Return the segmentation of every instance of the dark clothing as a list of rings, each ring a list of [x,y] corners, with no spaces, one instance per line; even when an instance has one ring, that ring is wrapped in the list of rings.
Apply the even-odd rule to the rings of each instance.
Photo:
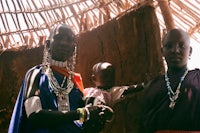
[[[194,70],[190,70],[182,83],[180,91],[181,91],[175,105],[174,109],[170,109],[169,106],[170,101],[169,98],[164,75],[159,76],[154,79],[146,89],[146,90],[143,103],[143,110],[141,122],[142,126],[141,129],[141,133],[152,133],[159,130],[186,130],[195,131],[200,130],[200,72],[199,68]],[[183,75],[184,71],[181,71],[174,74],[168,73],[168,76],[170,80],[170,84],[173,91],[175,92],[178,85],[180,81],[180,77]]]

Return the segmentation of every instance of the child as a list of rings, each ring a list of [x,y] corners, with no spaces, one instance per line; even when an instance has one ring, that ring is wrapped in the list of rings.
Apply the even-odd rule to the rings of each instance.
[[[96,64],[95,64],[92,69],[92,79],[95,85],[95,87],[91,87],[87,88],[84,89],[84,94],[85,94],[84,98],[86,102],[86,105],[90,106],[94,106],[103,105],[112,106],[115,100],[119,99],[124,91],[124,90],[128,88],[128,86],[126,87],[114,87],[115,81],[115,70],[111,63],[105,62],[100,62]],[[101,131],[104,127],[105,123],[112,119],[112,115],[107,115],[106,121],[105,119],[99,119],[99,121],[94,121],[90,120],[86,123],[84,125],[86,131],[84,132],[91,133],[97,133]]]

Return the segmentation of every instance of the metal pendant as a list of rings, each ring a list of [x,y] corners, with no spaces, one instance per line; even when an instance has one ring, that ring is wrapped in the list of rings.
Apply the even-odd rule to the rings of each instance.
[[[174,108],[176,102],[175,101],[171,101],[169,105],[170,110],[171,109],[175,109]]]
[[[62,95],[64,94],[58,94],[57,98],[58,106],[58,111],[66,112],[70,111],[69,99],[68,94]]]

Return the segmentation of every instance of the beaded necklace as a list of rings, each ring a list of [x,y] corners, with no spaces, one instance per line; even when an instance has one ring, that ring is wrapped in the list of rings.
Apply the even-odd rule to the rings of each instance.
[[[53,60],[54,59],[50,59],[50,64],[53,65],[60,67],[65,67],[69,64],[68,63],[66,60],[65,62]]]
[[[69,95],[68,95],[71,91],[73,89],[74,85],[73,81],[71,80],[71,76],[67,77],[69,78],[64,77],[62,84],[60,86],[52,71],[50,67],[47,72],[47,76],[49,80],[49,85],[53,90],[53,91],[56,95],[57,96],[58,108],[59,111],[66,112],[70,111]],[[63,87],[66,80],[67,80],[67,86],[65,87]]]
[[[169,107],[170,109],[174,109],[175,103],[176,105],[176,100],[178,99],[180,91],[180,88],[183,81],[188,72],[188,69],[186,69],[183,75],[180,79],[180,81],[177,88],[175,92],[173,91],[170,85],[170,83],[169,79],[167,75],[167,73],[165,73],[165,79],[168,92],[168,94],[170,102]]]

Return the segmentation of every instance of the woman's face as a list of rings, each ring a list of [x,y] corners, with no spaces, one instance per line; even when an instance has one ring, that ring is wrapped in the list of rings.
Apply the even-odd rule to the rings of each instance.
[[[164,39],[163,44],[163,50],[162,48],[163,55],[165,58],[169,69],[170,68],[180,68],[186,66],[187,66],[188,59],[191,54],[192,51],[189,42],[189,38],[185,32],[178,30],[174,30],[169,33],[168,34]]]
[[[73,54],[75,48],[74,41],[74,34],[71,29],[68,28],[70,27],[61,26],[56,29],[58,31],[54,31],[55,33],[55,34],[51,40],[50,43],[50,51],[52,58],[53,59],[57,61],[65,61],[69,59]]]

